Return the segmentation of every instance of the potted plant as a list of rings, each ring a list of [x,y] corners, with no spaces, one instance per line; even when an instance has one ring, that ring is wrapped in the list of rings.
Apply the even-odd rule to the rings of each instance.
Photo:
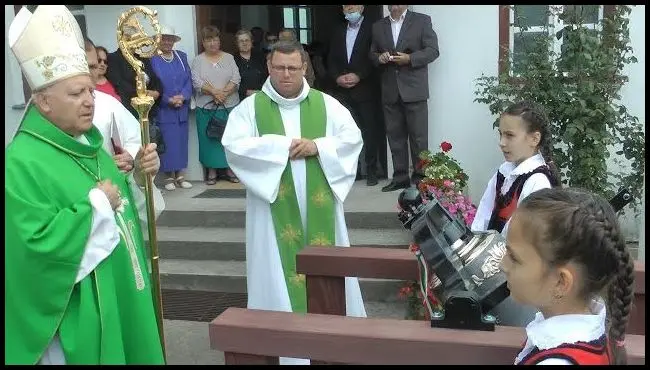
[[[427,199],[428,195],[433,195],[447,211],[469,226],[473,221],[476,211],[476,207],[465,193],[468,179],[467,175],[458,162],[448,154],[453,148],[451,143],[444,141],[440,144],[440,150],[434,153],[430,151],[424,151],[419,155],[420,161],[417,166],[422,169],[425,176],[418,186],[419,191],[423,193],[423,199]],[[432,306],[438,305],[438,301],[433,295],[433,276],[423,277],[419,280],[427,279],[426,285],[421,285],[421,281],[406,281],[399,291],[399,297],[407,302],[406,319],[430,320],[423,293],[426,289],[429,302]],[[419,247],[412,243],[408,248],[418,257]]]

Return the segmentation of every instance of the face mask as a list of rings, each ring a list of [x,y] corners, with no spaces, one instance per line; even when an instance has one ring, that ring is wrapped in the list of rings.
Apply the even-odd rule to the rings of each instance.
[[[361,13],[359,12],[353,12],[345,14],[345,19],[351,23],[357,23],[361,17]]]

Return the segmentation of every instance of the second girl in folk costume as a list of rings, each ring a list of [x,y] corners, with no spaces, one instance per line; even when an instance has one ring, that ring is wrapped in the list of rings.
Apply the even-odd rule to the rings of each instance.
[[[162,37],[160,47],[162,55],[157,55],[151,58],[151,64],[152,68],[160,80],[162,84],[160,105],[157,112],[156,121],[161,131],[166,148],[165,152],[161,154],[161,171],[165,172],[166,177],[165,184],[165,189],[170,191],[179,186],[186,189],[193,186],[184,179],[184,172],[188,164],[188,143],[190,102],[192,94],[192,83],[190,67],[185,53],[174,49],[174,44],[181,39],[171,27],[162,26],[161,31]]]
[[[519,203],[526,197],[535,191],[560,185],[560,175],[552,160],[551,145],[550,122],[542,107],[532,102],[524,101],[512,105],[501,115],[499,122],[500,148],[504,155],[505,161],[490,180],[479,204],[475,218],[471,226],[472,231],[496,230],[506,236],[509,219]]]
[[[472,231],[496,230],[506,236],[510,218],[521,201],[534,192],[560,185],[560,177],[551,157],[551,145],[550,122],[542,107],[532,102],[523,101],[512,105],[502,114],[499,120],[500,148],[504,155],[505,161],[491,178],[482,197],[474,220],[471,226]],[[524,326],[534,318],[536,312],[533,308],[519,305],[509,297],[493,309],[492,313],[497,317],[499,324],[511,326]]]

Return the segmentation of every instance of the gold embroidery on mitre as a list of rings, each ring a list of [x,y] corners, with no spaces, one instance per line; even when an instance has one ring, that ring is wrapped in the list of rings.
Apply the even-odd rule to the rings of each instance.
[[[62,76],[68,76],[75,72],[85,73],[89,72],[88,66],[84,56],[80,54],[71,54],[67,55],[48,55],[43,57],[39,60],[35,60],[35,64],[41,71],[41,73],[47,83],[48,82]]]
[[[314,245],[321,245],[319,246],[331,245],[331,241],[326,237],[324,233],[320,232],[315,235],[315,236],[310,242],[309,244]]]
[[[73,33],[73,26],[70,20],[61,15],[57,15],[52,22],[52,29],[56,32],[64,36],[65,37],[70,37]]]
[[[326,195],[324,191],[320,189],[319,188],[312,196],[312,200],[317,207],[322,207],[325,203],[326,199]]]
[[[54,62],[56,57],[54,56],[46,56],[41,59],[41,61],[36,60],[35,62],[38,67],[44,70],[42,72],[43,77],[47,80],[51,80],[54,76],[54,71],[52,70],[52,66]]]
[[[288,243],[296,243],[300,241],[301,234],[302,234],[301,230],[298,230],[294,228],[291,224],[287,224],[281,233],[281,236],[280,236],[282,240]]]

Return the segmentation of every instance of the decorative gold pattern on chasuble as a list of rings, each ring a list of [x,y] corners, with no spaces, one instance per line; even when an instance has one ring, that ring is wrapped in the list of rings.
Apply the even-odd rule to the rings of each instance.
[[[331,241],[327,238],[323,232],[318,232],[313,238],[309,243],[309,244],[314,245],[318,245],[322,246],[331,245]]]
[[[290,277],[290,279],[291,283],[295,285],[299,285],[305,282],[306,279],[304,274],[297,274]]]
[[[315,205],[320,208],[321,207],[325,204],[326,200],[326,194],[322,189],[318,189],[312,196],[312,200],[314,204]]]
[[[145,288],[145,284],[143,275],[138,258],[136,249],[136,245],[133,237],[134,233],[135,225],[132,220],[128,222],[128,228],[123,217],[122,212],[117,212],[118,226],[119,232],[122,239],[125,243],[130,257],[135,279],[136,289],[140,291]]]
[[[291,224],[287,224],[283,230],[282,229],[281,236],[280,236],[283,241],[287,243],[296,243],[300,242],[301,234],[302,236],[302,231],[294,228]]]
[[[292,190],[291,186],[290,185],[280,184],[278,192],[278,199],[280,200],[284,200],[290,190]]]

